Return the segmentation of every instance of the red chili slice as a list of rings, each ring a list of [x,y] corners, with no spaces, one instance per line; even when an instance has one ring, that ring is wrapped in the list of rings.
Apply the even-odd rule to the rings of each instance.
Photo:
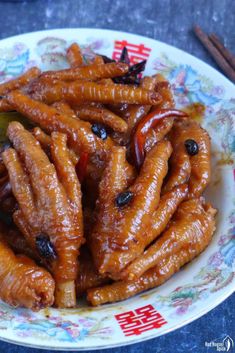
[[[150,129],[155,127],[161,119],[172,117],[188,117],[187,113],[179,110],[173,109],[161,109],[157,108],[141,119],[138,124],[135,130],[132,141],[132,151],[135,163],[137,168],[139,169],[143,163],[145,157],[145,153],[144,148],[147,135]]]
[[[75,168],[78,178],[80,182],[81,183],[82,183],[86,175],[87,168],[89,157],[88,153],[86,152],[82,152],[80,156],[79,160],[76,165]]]

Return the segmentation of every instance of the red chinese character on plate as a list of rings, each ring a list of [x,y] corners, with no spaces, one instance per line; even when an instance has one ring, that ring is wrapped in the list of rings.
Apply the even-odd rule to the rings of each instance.
[[[146,306],[142,307],[135,310],[126,312],[121,314],[115,315],[115,317],[119,324],[125,336],[139,335],[146,331],[159,328],[166,324],[167,322],[157,310],[151,305]]]
[[[131,64],[135,64],[139,62],[148,58],[150,54],[151,50],[151,49],[147,47],[143,44],[132,44],[126,41],[127,40],[121,40],[123,41],[116,40],[114,44],[114,50],[112,56],[113,60],[119,60],[121,55],[122,50],[125,46],[126,47],[128,51],[130,62]]]

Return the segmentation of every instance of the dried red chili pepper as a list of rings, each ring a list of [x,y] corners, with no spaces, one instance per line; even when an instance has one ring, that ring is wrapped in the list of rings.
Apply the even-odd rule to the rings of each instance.
[[[132,140],[132,146],[131,146],[135,164],[138,169],[140,168],[143,162],[145,157],[145,153],[144,148],[147,135],[150,129],[155,127],[160,120],[171,117],[187,117],[188,115],[184,112],[179,110],[173,109],[161,109],[157,108],[141,119],[138,124],[134,132]]]
[[[133,76],[133,75],[135,76],[139,74],[145,70],[145,65],[146,67],[147,60],[144,60],[140,62],[131,66],[130,67],[128,73],[125,75]]]
[[[140,62],[129,67],[129,71],[125,75],[113,78],[113,82],[115,83],[124,84],[130,84],[139,85],[141,76],[141,72],[145,70],[146,60],[144,60]]]
[[[76,165],[75,168],[78,179],[79,179],[80,183],[82,183],[86,175],[87,168],[89,157],[89,156],[87,152],[82,152],[80,156],[79,160]]]
[[[107,63],[111,63],[116,61],[104,55],[100,55],[102,58],[105,64]]]
[[[127,48],[125,47],[124,46],[121,53],[120,60],[118,61],[123,62],[127,64],[130,65],[130,61]]]

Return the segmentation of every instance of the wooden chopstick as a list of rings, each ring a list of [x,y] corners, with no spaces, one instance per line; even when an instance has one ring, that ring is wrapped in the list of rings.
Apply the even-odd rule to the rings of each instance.
[[[224,45],[219,39],[217,35],[214,33],[213,33],[209,35],[209,38],[211,41],[221,53],[228,62],[233,68],[235,71],[235,57]]]
[[[217,64],[228,78],[233,82],[235,82],[235,71],[233,65],[234,65],[234,61],[235,59],[233,54],[227,50],[219,40],[217,36],[212,35],[213,40],[203,32],[201,28],[197,25],[195,26],[194,27],[194,32],[195,34],[213,58]],[[226,55],[224,50],[224,49],[226,49]]]

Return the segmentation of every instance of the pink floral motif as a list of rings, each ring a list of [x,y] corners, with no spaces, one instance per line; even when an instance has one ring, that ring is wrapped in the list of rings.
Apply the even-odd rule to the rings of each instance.
[[[98,39],[100,40],[94,40],[89,46],[89,47],[91,50],[96,51],[101,50],[99,49],[103,48],[104,44],[104,40],[102,39]]]
[[[179,315],[183,315],[187,312],[188,308],[192,305],[192,299],[190,298],[186,298],[188,299],[179,299],[174,302],[173,306],[176,307],[176,313]]]
[[[208,264],[214,266],[219,266],[223,263],[223,259],[220,253],[218,252],[217,252],[212,255],[211,256],[208,261]]]

